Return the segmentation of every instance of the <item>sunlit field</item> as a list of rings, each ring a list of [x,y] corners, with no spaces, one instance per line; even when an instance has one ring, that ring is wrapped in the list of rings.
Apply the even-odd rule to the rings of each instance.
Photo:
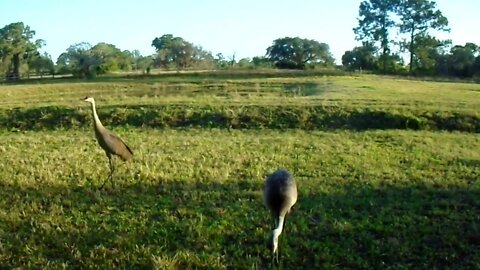
[[[263,204],[262,191],[265,175],[281,167],[291,171],[297,181],[299,196],[297,203],[286,219],[285,230],[280,239],[279,269],[480,269],[480,195],[480,140],[479,131],[480,85],[455,82],[431,82],[365,75],[360,76],[234,75],[197,74],[193,75],[100,78],[92,82],[61,80],[37,81],[33,83],[0,85],[0,173],[0,268],[69,269],[272,269],[266,241],[273,225],[270,214]],[[125,163],[118,160],[114,180],[100,189],[109,172],[107,158],[95,140],[89,105],[81,100],[88,95],[95,96],[102,123],[124,139],[134,151],[134,160]],[[418,121],[417,125],[403,124],[403,118]],[[325,113],[332,113],[331,120],[324,117]]]
[[[5,97],[0,102],[0,109],[18,107],[24,108],[46,106],[58,106],[79,107],[80,96],[93,95],[106,106],[127,105],[201,104],[212,105],[226,104],[251,105],[313,105],[380,108],[387,109],[395,108],[416,111],[444,111],[477,112],[480,105],[480,84],[467,83],[418,81],[400,78],[393,78],[370,75],[356,76],[293,76],[276,76],[269,74],[264,77],[243,75],[239,76],[204,74],[200,73],[195,75],[171,75],[143,77],[113,77],[91,82],[87,81],[83,82],[61,80],[25,85],[0,85],[0,90]]]

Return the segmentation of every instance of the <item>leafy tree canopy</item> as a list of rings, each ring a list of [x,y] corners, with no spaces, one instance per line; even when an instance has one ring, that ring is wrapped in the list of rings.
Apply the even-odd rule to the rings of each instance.
[[[171,64],[174,64],[178,68],[185,68],[191,65],[193,59],[194,51],[194,47],[191,43],[186,41],[180,37],[175,37],[170,34],[166,34],[162,36],[155,38],[152,42],[152,46],[156,48],[157,53],[156,60],[157,65],[167,67]]]
[[[53,74],[55,73],[54,67],[55,69],[54,64],[49,54],[45,52],[42,56],[42,54],[38,54],[34,55],[29,59],[28,63],[29,69],[33,69],[33,70],[42,77],[44,73],[48,73]]]
[[[375,70],[376,68],[378,59],[375,55],[375,48],[368,43],[360,47],[355,47],[353,50],[345,52],[345,53],[342,57],[342,64],[349,70]]]
[[[393,42],[390,38],[390,33],[396,25],[394,18],[396,10],[399,4],[399,0],[365,0],[360,3],[359,11],[358,26],[354,30],[356,37],[356,39],[368,44],[373,49],[381,51],[382,68],[384,73],[386,72],[388,63],[387,59],[389,59],[388,55],[391,53],[391,46]]]
[[[122,51],[114,45],[102,42],[101,42],[91,48],[92,54],[96,56],[101,59],[101,64],[97,69],[97,73],[101,74],[114,71],[123,70],[128,70],[132,69],[133,62],[133,58],[130,52],[126,51]]]
[[[428,0],[402,0],[398,8],[397,13],[400,19],[400,23],[398,25],[400,34],[405,34],[409,37],[405,41],[400,43],[401,47],[409,52],[410,56],[410,62],[409,69],[412,73],[416,61],[415,57],[419,55],[415,54],[422,45],[422,44],[416,41],[421,40],[421,37],[428,36],[428,30],[449,31],[447,18],[442,14],[440,10],[436,9],[436,2]]]
[[[102,62],[100,55],[96,54],[92,51],[92,47],[89,43],[85,42],[75,44],[71,45],[66,51],[59,56],[57,60],[57,64],[60,69],[60,73],[71,73],[75,76],[80,78],[91,77],[96,76],[98,68]]]
[[[468,43],[463,46],[458,45],[453,47],[450,52],[450,56],[448,62],[450,67],[450,71],[452,75],[463,77],[468,77],[472,76],[476,73],[480,72],[480,67],[477,62],[479,57],[480,48],[476,44]]]
[[[267,48],[267,56],[278,68],[284,68],[303,69],[308,64],[321,64],[326,66],[334,64],[334,58],[330,52],[329,47],[326,43],[321,43],[317,41],[308,39],[302,39],[298,37],[287,37],[274,40],[272,46]]]
[[[17,22],[5,26],[4,28],[0,29],[0,56],[3,68],[1,69],[8,72],[7,77],[14,79],[18,79],[20,76],[20,66],[22,62],[33,55],[38,54],[38,49],[46,43],[40,39],[33,41],[35,31],[32,30],[22,22]]]

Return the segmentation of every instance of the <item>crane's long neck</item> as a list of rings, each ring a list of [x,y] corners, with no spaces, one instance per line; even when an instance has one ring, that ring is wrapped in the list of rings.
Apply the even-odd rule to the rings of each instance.
[[[274,230],[274,235],[276,230],[278,232],[278,236],[282,233],[284,225],[284,221],[285,217],[281,215],[278,217],[278,221],[277,226]]]
[[[277,227],[272,231],[273,237],[273,245],[274,249],[273,252],[276,253],[278,246],[278,238],[282,233],[283,229],[283,225],[285,222],[285,216],[280,215],[278,218]]]
[[[100,129],[104,128],[98,116],[96,111],[95,102],[90,103],[92,104],[92,112],[94,120],[94,126],[96,129]]]

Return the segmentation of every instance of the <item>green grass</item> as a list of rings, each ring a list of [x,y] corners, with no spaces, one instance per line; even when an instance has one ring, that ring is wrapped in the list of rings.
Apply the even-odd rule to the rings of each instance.
[[[263,177],[281,166],[290,170],[296,177],[300,198],[287,220],[286,229],[280,240],[280,269],[480,269],[480,206],[480,85],[468,83],[420,81],[377,76],[330,76],[317,72],[233,72],[101,77],[93,81],[80,81],[68,79],[42,80],[0,85],[0,232],[0,268],[47,269],[270,269],[270,255],[266,247],[266,239],[273,222],[262,200]],[[119,162],[115,181],[98,190],[108,174],[107,158],[94,139],[89,105],[80,100],[87,95],[95,96],[101,120],[128,142],[136,155],[130,163]]]
[[[5,97],[0,103],[0,127],[20,130],[82,127],[89,123],[89,107],[80,100],[89,94],[96,98],[99,112],[106,123],[113,126],[157,127],[210,127],[233,128],[260,128],[339,129],[379,129],[454,130],[480,133],[480,85],[464,83],[426,82],[375,76],[320,76],[248,78],[228,78],[175,76],[171,77],[153,77],[142,80],[136,77],[104,81],[8,85],[0,86],[0,91]]]
[[[109,183],[103,192],[97,189],[107,174],[107,159],[94,140],[92,130],[50,131],[0,134],[2,143],[0,220],[0,262],[4,268],[17,267],[58,269],[63,267],[88,268],[210,268],[261,269],[270,266],[265,241],[272,224],[269,213],[263,205],[261,191],[265,174],[283,166],[293,171],[299,186],[299,202],[287,220],[286,231],[280,240],[281,268],[342,269],[425,269],[440,268],[471,269],[480,267],[479,246],[480,212],[480,138],[474,134],[397,131],[346,132],[264,131],[236,131],[199,129],[177,130],[121,129],[116,131],[130,143],[135,152],[135,160],[119,165],[114,188]]]
[[[362,107],[369,106],[379,108],[404,108],[410,110],[431,110],[476,112],[480,102],[480,84],[416,81],[403,79],[364,75],[366,76],[325,76],[246,78],[233,78],[189,77],[156,78],[147,80],[133,79],[120,79],[109,81],[6,85],[0,86],[0,92],[6,97],[0,101],[0,108],[52,106],[63,106],[73,108],[81,106],[79,102],[82,97],[89,95],[96,97],[102,104],[106,106],[136,104],[152,105],[163,104],[245,104],[256,105],[289,104],[305,106],[312,105]]]

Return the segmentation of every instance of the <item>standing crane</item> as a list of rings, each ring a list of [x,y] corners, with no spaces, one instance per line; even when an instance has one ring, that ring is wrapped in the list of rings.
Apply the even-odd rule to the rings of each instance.
[[[93,125],[95,133],[96,138],[98,143],[105,152],[107,157],[109,161],[110,173],[108,179],[111,181],[113,186],[113,174],[115,170],[113,159],[114,154],[119,157],[124,161],[128,161],[132,158],[133,154],[132,150],[130,148],[121,138],[114,134],[103,126],[97,114],[95,106],[95,101],[93,97],[86,96],[84,99],[85,102],[91,103],[93,118]],[[101,190],[106,183],[106,179],[100,188]]]
[[[275,224],[268,241],[268,246],[272,253],[272,261],[278,263],[278,245],[279,237],[283,230],[285,221],[286,214],[289,213],[292,207],[297,202],[297,186],[291,174],[287,171],[283,169],[279,169],[267,177],[264,192],[264,200],[266,205],[270,210]]]

